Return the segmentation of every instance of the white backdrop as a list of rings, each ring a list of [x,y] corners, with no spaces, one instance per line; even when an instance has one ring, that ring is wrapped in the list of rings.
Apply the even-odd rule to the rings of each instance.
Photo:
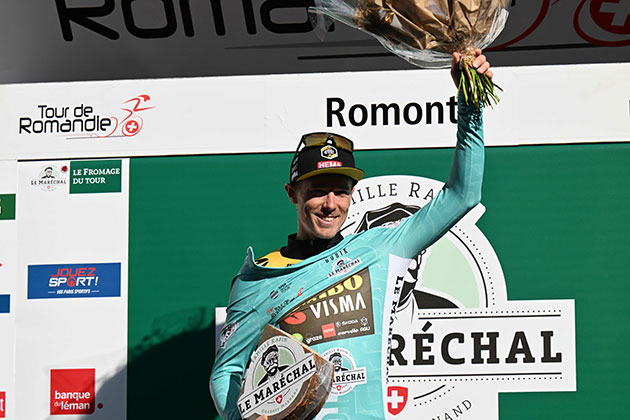
[[[0,86],[0,125],[2,132],[0,155],[5,159],[22,159],[269,152],[291,151],[303,132],[327,130],[344,134],[355,140],[357,149],[452,147],[452,122],[449,116],[449,100],[456,93],[447,70],[410,70],[406,71],[228,77],[18,85]],[[502,68],[494,79],[506,90],[500,106],[486,114],[486,141],[489,146],[575,142],[627,141],[630,130],[627,93],[630,89],[630,63],[592,65]],[[371,107],[380,104],[396,104],[400,111],[400,124],[394,125],[393,110],[389,111],[388,125],[384,124],[382,111],[378,112],[373,126]],[[342,127],[337,116],[327,125],[327,100],[332,99],[333,110],[338,110],[342,100],[345,107],[340,112],[346,125]],[[438,122],[437,108],[433,108],[431,124],[427,118],[427,103],[442,103],[443,123]],[[88,133],[76,124],[95,124],[98,116],[100,126],[105,118],[110,124]],[[416,121],[418,108],[422,109],[422,119],[416,124],[405,123],[404,110],[408,106],[408,121]],[[62,132],[64,122],[75,129]]]

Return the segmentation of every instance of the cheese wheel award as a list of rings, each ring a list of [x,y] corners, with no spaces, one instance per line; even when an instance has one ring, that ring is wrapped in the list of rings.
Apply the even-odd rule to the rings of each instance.
[[[334,369],[331,363],[286,333],[267,324],[257,347],[251,357],[245,372],[238,404],[242,419],[253,420],[266,413],[270,420],[288,419],[293,420],[309,420],[315,417],[325,402],[332,387],[333,373]]]

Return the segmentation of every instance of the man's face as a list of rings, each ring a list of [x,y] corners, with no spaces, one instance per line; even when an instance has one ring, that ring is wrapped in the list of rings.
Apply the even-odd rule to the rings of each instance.
[[[265,357],[262,362],[263,367],[267,373],[268,375],[273,376],[277,373],[278,369],[278,353],[276,352],[272,352]]]
[[[342,365],[342,358],[338,356],[336,356],[332,358],[330,360],[334,367],[335,371],[339,371],[341,369]]]
[[[353,191],[352,180],[347,176],[335,174],[313,176],[301,181],[294,187],[288,184],[285,187],[290,199],[297,207],[298,224],[297,239],[329,239],[334,237],[338,232],[346,219],[351,201],[351,196]]]

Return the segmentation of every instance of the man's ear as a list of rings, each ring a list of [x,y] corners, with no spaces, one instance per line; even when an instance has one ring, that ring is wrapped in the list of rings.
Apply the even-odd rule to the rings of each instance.
[[[297,204],[297,191],[295,186],[287,183],[286,185],[285,183],[285,190],[292,204]]]

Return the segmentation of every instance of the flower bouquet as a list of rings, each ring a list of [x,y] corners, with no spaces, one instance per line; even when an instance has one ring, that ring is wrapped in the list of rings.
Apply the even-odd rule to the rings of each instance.
[[[472,66],[475,56],[474,49],[487,47],[501,32],[507,19],[510,0],[315,0],[313,11],[322,13],[350,26],[364,30],[379,40],[385,48],[413,64],[421,67],[436,68],[450,66],[453,51],[463,55],[460,62],[461,74],[459,86],[467,102],[471,102],[477,107],[499,102],[495,90],[496,85],[485,75],[479,75]]]

